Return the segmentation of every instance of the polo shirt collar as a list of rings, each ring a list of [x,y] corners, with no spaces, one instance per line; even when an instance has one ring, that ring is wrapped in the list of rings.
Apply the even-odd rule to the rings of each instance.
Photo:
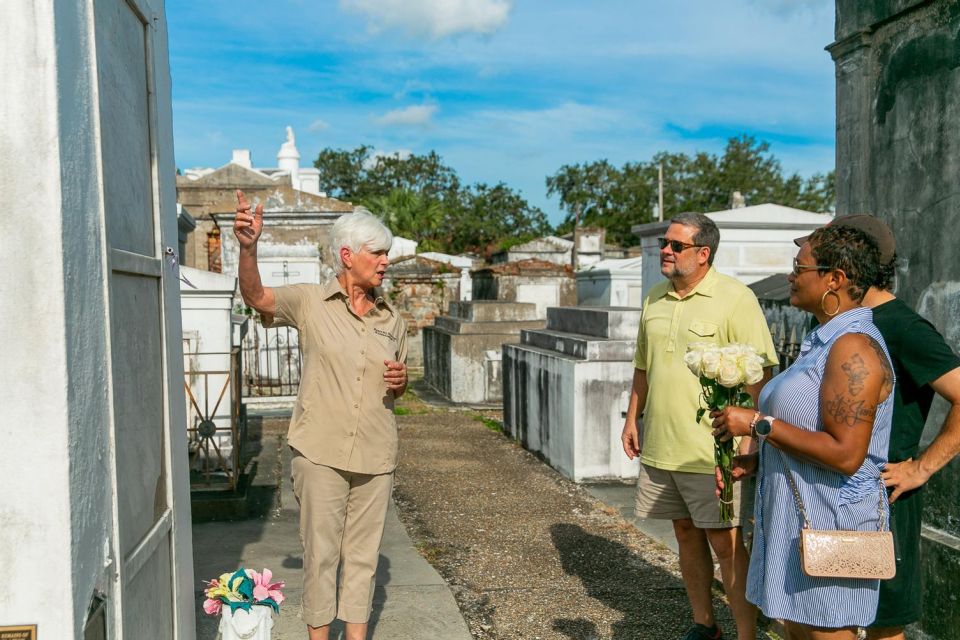
[[[686,298],[696,295],[702,295],[708,297],[713,297],[718,279],[718,275],[715,269],[711,266],[706,274],[685,297]],[[674,297],[678,297],[675,290],[670,284],[664,294],[673,294]]]
[[[322,297],[325,301],[334,297],[339,296],[348,304],[348,296],[337,278],[333,277],[323,286]],[[375,308],[386,309],[393,315],[393,309],[383,296],[378,294],[374,299]]]

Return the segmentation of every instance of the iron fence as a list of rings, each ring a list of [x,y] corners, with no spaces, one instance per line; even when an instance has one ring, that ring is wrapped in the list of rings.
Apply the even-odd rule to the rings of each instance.
[[[212,489],[235,490],[241,473],[242,450],[245,434],[241,396],[241,353],[239,348],[234,348],[229,352],[186,353],[187,363],[184,385],[187,397],[188,421],[187,427],[190,461],[191,489]],[[228,358],[229,366],[223,369],[224,358]]]
[[[299,335],[296,329],[289,327],[266,328],[255,319],[252,331],[248,331],[242,342],[244,369],[243,374],[243,392],[247,397],[295,396],[300,382],[302,357],[299,345]]]

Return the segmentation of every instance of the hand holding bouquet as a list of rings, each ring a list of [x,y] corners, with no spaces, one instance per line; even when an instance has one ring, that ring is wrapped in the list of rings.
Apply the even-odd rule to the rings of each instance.
[[[707,411],[721,411],[728,406],[753,407],[753,400],[744,387],[760,382],[763,377],[763,359],[752,346],[741,344],[730,344],[723,346],[710,343],[697,342],[690,344],[683,360],[693,374],[697,376],[702,387],[701,402],[704,406],[698,409],[695,420],[699,423]],[[715,464],[720,469],[723,485],[720,497],[720,521],[732,520],[733,489],[732,470],[734,447],[732,438],[724,442],[715,437]]]

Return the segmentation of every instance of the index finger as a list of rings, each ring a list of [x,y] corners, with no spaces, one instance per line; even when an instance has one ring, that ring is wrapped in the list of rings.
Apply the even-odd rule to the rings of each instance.
[[[240,189],[236,189],[236,194],[238,202],[238,211],[243,210],[249,210],[250,206],[243,193]]]

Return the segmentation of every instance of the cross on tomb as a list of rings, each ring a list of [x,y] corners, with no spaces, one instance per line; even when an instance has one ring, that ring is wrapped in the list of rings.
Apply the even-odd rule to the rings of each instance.
[[[283,271],[271,273],[272,276],[283,276],[283,284],[285,285],[289,284],[289,276],[299,276],[300,272],[296,271],[292,272],[289,271],[288,261],[283,261]]]

